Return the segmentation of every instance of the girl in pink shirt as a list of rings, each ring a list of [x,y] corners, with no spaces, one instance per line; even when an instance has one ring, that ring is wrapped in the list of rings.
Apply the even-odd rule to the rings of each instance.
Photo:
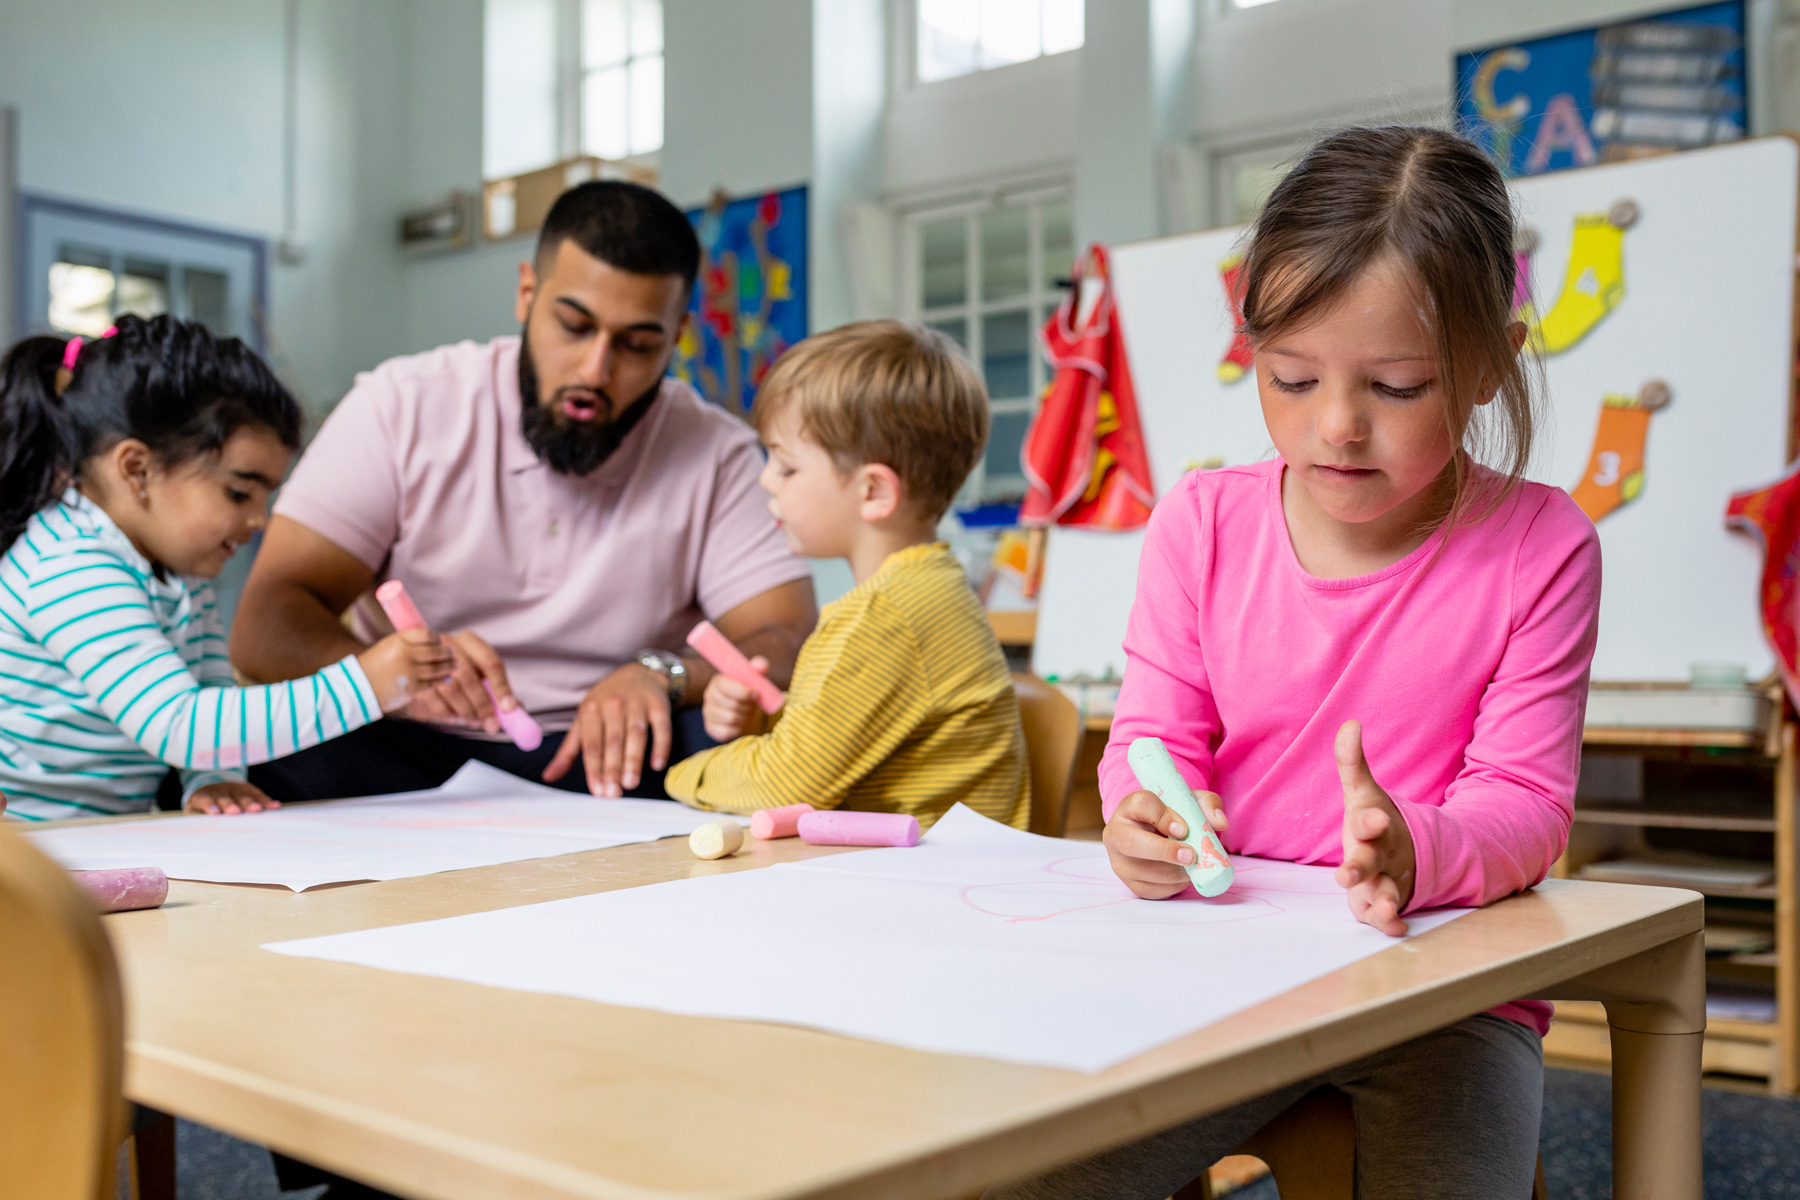
[[[1273,192],[1252,233],[1241,276],[1244,328],[1255,346],[1258,396],[1278,460],[1188,475],[1158,505],[1147,532],[1125,647],[1128,663],[1101,777],[1112,868],[1137,895],[1160,900],[1188,888],[1183,823],[1135,780],[1124,751],[1139,736],[1161,737],[1233,852],[1334,866],[1354,918],[1398,936],[1411,909],[1490,903],[1541,881],[1563,848],[1569,831],[1600,585],[1596,530],[1564,491],[1524,482],[1538,397],[1536,364],[1520,353],[1528,330],[1513,319],[1513,216],[1503,179],[1475,146],[1437,129],[1351,129],[1319,142]],[[1329,1083],[1350,1095],[1358,1122],[1357,1195],[1385,1199],[1529,1196],[1538,1144],[1545,1006],[1520,1002],[1003,1192],[1007,1197],[1168,1197],[1313,1087]]]

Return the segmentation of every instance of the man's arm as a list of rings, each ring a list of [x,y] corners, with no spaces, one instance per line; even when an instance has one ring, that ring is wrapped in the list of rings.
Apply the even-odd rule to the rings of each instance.
[[[341,622],[342,613],[373,583],[373,572],[348,551],[301,523],[279,515],[272,518],[244,589],[230,636],[230,656],[237,670],[256,683],[269,683],[303,677],[366,648]]]
[[[672,733],[667,685],[661,674],[634,662],[623,665],[596,684],[582,701],[574,722],[543,777],[552,782],[566,774],[578,755],[583,759],[591,794],[613,798],[638,784],[647,747],[651,770],[662,770],[668,763]],[[748,656],[761,655],[770,660],[770,677],[783,686],[790,680],[799,649],[816,624],[817,610],[812,581],[808,578],[777,585],[723,613],[713,623]],[[697,655],[683,658],[689,674],[683,706],[698,706],[715,671]]]

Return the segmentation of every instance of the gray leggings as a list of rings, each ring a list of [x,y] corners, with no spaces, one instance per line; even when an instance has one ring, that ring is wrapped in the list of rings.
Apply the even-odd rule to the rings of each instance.
[[[1032,1179],[988,1190],[983,1200],[1165,1200],[1318,1085],[1330,1084],[1351,1097],[1357,1127],[1356,1196],[1369,1200],[1524,1200],[1532,1194],[1543,1092],[1542,1047],[1534,1030],[1485,1013],[1297,1084]]]

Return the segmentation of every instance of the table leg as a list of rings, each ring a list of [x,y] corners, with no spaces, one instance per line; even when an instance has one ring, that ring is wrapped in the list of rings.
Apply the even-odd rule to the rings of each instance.
[[[1705,961],[1702,935],[1697,932],[1583,976],[1550,991],[1555,998],[1600,1000],[1606,1007],[1612,1044],[1614,1196],[1621,1200],[1702,1200],[1700,1077],[1702,1043],[1705,1026]]]

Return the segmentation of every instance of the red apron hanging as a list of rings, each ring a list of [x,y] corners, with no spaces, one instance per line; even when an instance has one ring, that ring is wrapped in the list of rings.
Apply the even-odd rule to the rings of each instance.
[[[1764,560],[1760,598],[1765,635],[1776,655],[1778,668],[1791,698],[1800,704],[1800,462],[1796,462],[1772,486],[1732,495],[1726,510],[1727,525],[1758,537],[1763,542]]]
[[[1021,507],[1020,522],[1032,526],[1058,525],[1107,530],[1131,530],[1147,523],[1155,497],[1123,336],[1116,317],[1106,249],[1096,243],[1076,266],[1073,286],[1043,328],[1042,337],[1054,373],[1026,437],[1021,458],[1029,489]]]

